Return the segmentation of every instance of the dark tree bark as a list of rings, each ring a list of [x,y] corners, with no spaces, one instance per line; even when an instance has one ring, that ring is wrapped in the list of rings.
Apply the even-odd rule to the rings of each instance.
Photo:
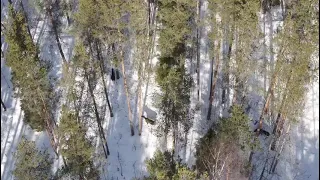
[[[64,12],[66,13],[66,15],[68,26],[70,26],[71,22],[68,12]]]
[[[97,40],[95,44],[96,46],[97,55],[99,62],[100,72],[102,77],[103,87],[104,85],[104,90],[106,98],[106,99],[110,113],[110,117],[113,117],[113,114],[111,106],[109,101],[108,94],[105,81],[104,76],[105,69],[104,66],[103,59],[101,55],[101,50],[100,45],[99,47]]]
[[[276,121],[274,126],[273,131],[274,137],[271,142],[271,150],[276,150],[276,144],[281,135],[281,132],[283,128],[284,120],[282,113],[283,109],[285,106],[286,101],[289,87],[289,83],[293,73],[291,71],[286,83],[286,89],[285,87],[284,93],[280,106]]]
[[[172,123],[173,133],[173,141],[172,156],[172,163],[174,162],[174,158],[176,146],[177,132],[178,122],[176,120],[175,106],[173,102],[171,103],[172,105],[172,107],[171,116],[173,120],[174,121],[170,123]],[[172,165],[174,169],[174,164],[172,164]],[[169,101],[171,102],[171,100]]]
[[[107,149],[106,151],[104,146],[103,144],[103,148],[105,153],[105,155],[107,159],[108,155],[110,155],[109,149],[107,143],[104,133],[103,128],[101,124],[101,119],[100,119],[98,110],[94,95],[93,90],[90,84],[89,74],[88,73],[86,67],[85,70],[85,77],[88,84],[88,87],[90,95],[93,101],[94,109],[97,122],[99,131],[100,137],[103,143],[104,144],[106,144],[106,149]]]
[[[1,24],[1,30],[3,33],[6,29],[6,28],[3,23],[2,21]]]
[[[214,97],[214,92],[216,84],[218,77],[217,78],[218,72],[218,71],[220,60],[219,56],[220,50],[220,44],[219,42],[217,49],[216,68],[215,66],[214,76],[211,79],[211,87],[210,91],[209,106],[207,117],[207,120],[210,120],[211,116],[212,105]]]
[[[267,95],[266,101],[263,109],[260,116],[259,121],[259,125],[256,132],[257,132],[257,135],[259,135],[262,128],[263,115],[268,111],[269,106],[273,92],[274,87],[276,78],[277,78],[277,72],[275,72],[272,77],[269,89]]]
[[[56,19],[54,19],[53,15],[52,8],[48,8],[48,15],[51,22],[52,27],[54,34],[58,47],[60,54],[64,63],[67,64],[67,61],[63,52],[61,44],[59,37],[59,34]],[[56,2],[57,4],[57,1]]]
[[[150,1],[152,0],[148,0],[148,25],[150,29],[151,19],[151,2]]]
[[[279,152],[277,152],[276,157],[275,155],[272,161],[271,166],[270,172],[271,171],[273,174],[279,161],[280,156],[284,148],[284,146],[286,142],[286,136],[288,135],[290,128],[290,124],[289,124],[284,136],[283,141],[280,148]]]
[[[7,108],[6,107],[3,101],[2,102],[2,97],[1,100],[1,104],[5,112]]]
[[[147,123],[148,123],[148,118],[147,118],[142,115],[143,113],[143,107],[144,109],[143,105],[142,100],[143,102],[142,97],[142,86],[141,88],[142,84],[141,79],[139,79],[138,88],[138,98],[139,104],[138,102],[139,110],[139,115],[138,119],[139,123],[139,136],[141,136],[142,130],[142,122],[143,124],[142,117],[144,117],[145,118]],[[143,67],[140,67],[138,73],[140,77],[145,75],[144,74],[144,72],[140,72],[143,71],[142,68]]]
[[[45,127],[47,132],[50,139],[50,143],[56,156],[59,156],[57,151],[58,145],[56,142],[56,139],[54,135],[54,127],[52,123],[52,121],[49,114],[46,103],[42,95],[41,91],[38,90],[40,89],[37,89],[38,93],[39,94],[44,108],[43,109],[43,114],[45,117]]]
[[[228,36],[231,37],[230,40],[230,42],[228,42],[228,50],[226,60],[225,59],[226,72],[224,76],[224,82],[225,86],[222,88],[224,88],[222,94],[223,97],[224,95],[224,98],[222,98],[222,103],[225,103],[225,98],[230,98],[225,96],[227,95],[225,94],[229,95],[230,93],[230,88],[229,90],[230,83],[229,79],[230,71],[230,64],[229,64],[230,62],[231,54],[233,42],[233,26],[232,26],[228,33]]]
[[[197,51],[196,49],[197,55],[196,54],[197,62],[197,66],[196,70],[197,74],[197,96],[199,102],[200,99],[200,45],[201,33],[201,29],[202,29],[199,24],[200,24],[200,20],[201,16],[200,17],[201,11],[202,0],[199,0],[198,5],[198,21],[197,34],[196,43]]]
[[[116,77],[115,76],[115,71],[112,67],[111,72],[111,80],[114,81],[115,81]]]

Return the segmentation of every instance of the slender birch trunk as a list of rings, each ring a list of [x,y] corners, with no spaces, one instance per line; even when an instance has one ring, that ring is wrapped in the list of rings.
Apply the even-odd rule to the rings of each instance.
[[[121,62],[123,74],[124,84],[125,91],[126,95],[128,110],[128,115],[130,127],[131,132],[131,136],[135,135],[134,134],[134,130],[133,123],[132,114],[130,102],[129,92],[128,89],[126,76],[124,63],[124,59],[121,55]],[[122,50],[121,53],[122,55]]]
[[[152,62],[151,62],[153,54],[154,45],[156,33],[155,23],[156,25],[156,23],[154,19],[156,15],[156,8],[154,8],[153,14],[150,13],[152,12],[149,12],[149,23],[148,30],[148,47],[148,55],[147,60],[145,64],[145,68],[140,71],[142,71],[141,73],[144,81],[144,77],[146,76],[147,73],[147,81],[149,81],[150,74]],[[142,83],[140,79],[139,82],[139,86],[138,84],[139,89],[138,91],[139,105],[140,109],[139,107],[139,136],[141,135],[142,131],[142,126],[143,122],[142,118],[144,107],[144,105],[142,95],[142,91],[143,81]],[[150,20],[152,14],[152,17],[151,22],[150,21]],[[149,36],[152,35],[151,37]]]

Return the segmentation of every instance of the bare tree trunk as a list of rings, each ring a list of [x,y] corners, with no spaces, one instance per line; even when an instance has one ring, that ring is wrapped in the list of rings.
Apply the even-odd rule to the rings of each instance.
[[[227,90],[229,86],[229,70],[230,66],[229,68],[229,63],[231,52],[231,50],[232,42],[231,42],[228,47],[227,58],[226,56],[224,63],[225,61],[225,66],[226,70],[224,74],[223,75],[223,82],[222,99],[222,104],[225,104],[226,100],[226,94],[230,94],[225,92],[229,90]]]
[[[279,159],[284,147],[286,141],[286,137],[284,137],[283,142],[282,142],[280,150],[275,157],[272,162],[271,167],[271,171],[273,174],[278,163]],[[286,131],[286,135],[288,135],[290,128],[290,123]]]
[[[229,164],[227,170],[226,174],[227,172],[226,176],[226,180],[229,180],[230,166]]]
[[[197,74],[197,96],[199,102],[200,99],[200,43],[201,35],[200,37],[201,32],[200,21],[201,15],[200,17],[201,11],[201,7],[202,1],[200,0],[198,2],[198,17],[197,38],[196,37],[197,45],[197,57],[196,55],[197,59],[197,66],[196,70]]]
[[[264,75],[263,73],[264,77],[264,94],[267,95],[265,94],[267,83],[267,64],[266,51],[267,47],[266,42],[266,14],[264,13],[267,13],[263,11],[265,11],[264,3],[265,5],[266,0],[262,0],[262,8],[261,6],[263,13],[263,59]]]
[[[176,123],[174,123],[173,128],[173,140],[172,155],[172,162],[176,162],[174,161],[174,157],[176,152],[176,148],[177,144],[176,146],[177,134],[177,127]]]
[[[147,81],[149,81],[150,75],[152,68],[152,59],[154,47],[154,45],[156,34],[156,24],[155,20],[156,14],[156,8],[154,8],[154,10],[151,15],[152,15],[151,23],[151,27],[149,27],[149,31],[151,31],[148,33],[149,37],[151,33],[151,36],[148,42],[150,42],[149,48],[148,51],[148,59],[146,65],[145,63],[145,68],[143,72],[143,77],[145,77],[147,72]],[[144,107],[144,103],[142,103],[142,89],[140,86],[139,94],[139,112],[139,135],[141,135],[142,131],[142,126],[143,122],[142,118]],[[147,92],[148,91],[144,92],[147,93]],[[143,85],[139,85],[141,86]]]
[[[285,17],[285,13],[284,4],[284,0],[280,0],[280,4],[283,20]]]
[[[282,117],[282,112],[286,102],[287,96],[289,85],[289,83],[293,73],[291,71],[286,83],[286,87],[281,103],[278,114],[273,130],[272,134],[273,133],[275,137],[273,139],[271,145],[271,149],[274,150],[276,143],[278,139],[281,135],[279,131],[282,127],[283,121],[284,119]]]
[[[48,13],[52,26],[55,37],[58,47],[60,54],[64,63],[67,64],[67,61],[63,52],[61,44],[59,37],[58,29],[56,28],[58,28],[55,20],[52,13],[52,9],[49,8],[48,11]]]
[[[66,12],[67,23],[69,27],[71,23],[69,14],[66,10],[65,14]]]
[[[169,106],[170,108],[172,104],[171,116],[173,120],[172,122],[171,120],[173,132],[173,141],[172,156],[172,162],[174,162],[174,158],[176,147],[177,134],[178,128],[178,122],[176,121],[177,117],[176,119],[176,113],[175,109],[176,109],[174,102],[171,99],[169,102],[170,105]]]
[[[207,120],[210,120],[211,116],[212,105],[214,97],[214,92],[216,84],[218,77],[217,78],[218,72],[218,71],[220,60],[219,53],[220,55],[220,42],[218,42],[217,52],[216,65],[214,73],[214,77],[211,79],[214,80],[210,83],[212,84],[210,91],[209,106],[207,117]]]
[[[124,85],[126,96],[128,108],[128,116],[130,125],[131,135],[132,137],[134,134],[134,130],[132,116],[130,101],[129,93],[127,83],[126,75],[125,72],[124,59],[121,55],[122,60],[121,60],[123,75],[124,81]]]
[[[143,101],[142,96],[142,87],[140,87],[144,84],[141,81],[143,80],[144,74],[143,66],[143,62],[139,62],[138,78],[138,104],[139,110],[138,117],[139,127],[138,132],[139,136],[141,136],[142,130],[142,123],[143,123],[142,119],[143,113],[143,109],[144,109],[142,101]],[[151,4],[150,0],[148,0],[148,15],[147,24],[148,26],[147,31],[147,35],[146,35],[148,39],[146,40],[148,41],[150,40],[151,32]],[[150,54],[150,51],[148,47],[148,55]],[[144,59],[144,57],[142,54],[142,59]],[[147,61],[149,60],[149,56],[148,56]],[[147,65],[146,66],[147,68]]]
[[[49,113],[47,109],[47,106],[45,102],[41,92],[40,92],[38,88],[37,90],[41,98],[42,103],[44,108],[43,111],[44,115],[46,116],[45,118],[45,122],[46,130],[50,139],[50,143],[53,149],[54,153],[58,156],[56,140],[57,138],[56,139],[54,135],[53,128],[54,128],[50,119],[51,119],[48,113]]]
[[[105,69],[104,66],[103,59],[101,55],[101,49],[99,45],[98,47],[98,43],[96,40],[96,47],[97,55],[99,62],[100,72],[102,77],[103,87],[104,85],[104,90],[106,98],[106,99],[110,113],[110,117],[113,117],[113,113],[110,102],[108,96],[108,94],[105,81],[104,76]]]
[[[137,85],[139,86],[138,92],[139,106],[140,107],[139,110],[139,117],[138,115],[139,123],[139,136],[141,136],[142,130],[142,125],[143,121],[142,120],[143,110],[142,95],[142,90],[141,85]]]
[[[234,31],[234,27],[232,24],[232,27],[227,29],[231,29],[227,31],[229,32],[228,33],[227,35],[230,40],[227,44],[228,44],[228,48],[227,55],[225,62],[226,66],[226,70],[225,74],[224,83],[227,85],[223,88],[227,89],[223,92],[225,93],[229,96],[230,94],[230,63],[231,55],[232,51],[232,47],[234,39],[233,33]],[[228,104],[230,100],[229,101],[229,97],[227,97],[225,98],[228,98],[228,102],[227,100]]]
[[[277,71],[276,73],[275,71],[272,77],[269,89],[267,95],[266,101],[263,109],[262,110],[259,120],[259,125],[257,131],[257,135],[259,135],[262,128],[263,115],[267,112],[269,107],[270,101],[272,96],[275,83],[277,75]]]
[[[1,104],[5,112],[7,108],[6,107],[3,101],[2,102],[2,97],[1,100]]]
[[[148,0],[148,26],[150,30],[151,20],[151,4],[150,0]],[[149,32],[148,35],[150,36]]]
[[[264,166],[260,175],[259,180],[262,180],[263,178],[263,177],[266,167],[268,159],[268,156],[265,161]]]
[[[1,30],[3,33],[6,29],[5,24],[4,26],[3,22],[1,22]],[[3,32],[3,30],[4,30],[4,31]]]
[[[106,158],[107,158],[109,154],[110,156],[110,152],[109,152],[107,143],[104,133],[103,128],[101,124],[101,119],[100,119],[98,110],[97,106],[93,92],[93,90],[89,82],[89,76],[86,69],[85,70],[85,77],[87,81],[90,95],[93,101],[94,109],[97,121],[100,137],[102,141],[103,145],[102,144],[103,148],[103,149],[105,153]],[[106,144],[107,152],[105,149],[104,144]]]
[[[142,118],[143,114],[144,106],[142,95],[142,90],[143,82],[142,82],[144,79],[145,75],[145,71],[143,69],[143,65],[141,64],[139,68],[138,74],[139,74],[138,91],[138,100],[139,104],[138,102],[139,110],[138,116],[139,126],[139,136],[141,136],[142,130],[142,125],[143,123]],[[146,67],[148,67],[148,63],[147,62]],[[150,58],[151,57],[148,57],[148,62]],[[148,51],[149,53],[150,55],[150,51]]]
[[[260,116],[259,121],[259,125],[257,131],[256,130],[257,135],[259,135],[262,128],[263,115],[268,111],[270,101],[273,94],[273,91],[278,74],[278,71],[280,67],[279,61],[276,61],[276,62],[273,74],[271,78],[271,80],[267,95],[266,101]],[[280,52],[279,50],[279,55],[282,55],[284,51],[285,42],[284,41],[281,45]]]
[[[234,80],[235,79],[232,83],[233,88],[233,92],[232,105],[237,103],[237,89],[238,89],[237,87],[239,80],[238,76],[235,73],[234,77],[235,76]],[[238,36],[238,29],[237,27],[233,27],[236,29],[234,29],[235,31],[233,35],[235,39],[235,52],[234,57],[235,55],[234,59],[235,59],[234,61],[238,60],[237,59],[238,43],[239,45]],[[236,69],[233,70],[236,71]]]

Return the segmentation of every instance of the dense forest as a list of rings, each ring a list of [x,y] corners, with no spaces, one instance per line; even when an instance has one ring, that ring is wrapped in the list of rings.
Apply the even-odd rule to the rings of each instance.
[[[290,134],[304,115],[307,93],[312,83],[319,79],[319,68],[319,2],[314,0],[116,0],[7,0],[5,18],[1,18],[1,34],[8,48],[2,48],[1,58],[11,70],[14,97],[20,99],[24,123],[35,132],[45,132],[50,146],[40,149],[32,139],[22,136],[13,155],[15,164],[12,174],[15,179],[89,179],[106,179],[199,180],[244,179],[259,180],[281,178],[281,166]],[[143,169],[133,175],[126,174],[127,169],[135,169],[136,163]],[[10,110],[3,100],[1,95],[1,106],[4,111]],[[49,48],[43,49],[45,43],[50,43]],[[65,37],[72,39],[72,43],[66,42]],[[142,162],[133,162],[132,158],[137,158]],[[150,146],[155,146],[151,151],[147,150]]]

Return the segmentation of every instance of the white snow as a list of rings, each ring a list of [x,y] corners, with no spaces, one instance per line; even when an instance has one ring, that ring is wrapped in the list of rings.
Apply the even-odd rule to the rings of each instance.
[[[158,149],[170,148],[171,144],[167,144],[167,148],[162,146],[161,139],[154,136],[155,127],[144,122],[142,128],[142,135],[138,136],[138,127],[137,86],[137,76],[127,59],[126,64],[126,73],[129,85],[130,95],[130,100],[134,123],[135,135],[131,137],[128,116],[128,111],[123,83],[123,77],[113,83],[107,74],[106,78],[109,97],[114,113],[114,117],[110,118],[109,111],[106,105],[101,79],[99,79],[95,91],[95,96],[100,109],[105,108],[103,126],[110,151],[110,155],[106,161],[102,152],[99,137],[97,140],[96,161],[102,165],[101,179],[129,179],[141,177],[147,174],[145,160],[152,157],[154,152]],[[319,111],[317,107],[319,104],[319,81],[310,87],[307,103],[305,110],[305,115],[300,124],[293,128],[290,140],[285,150],[289,156],[281,156],[282,162],[278,165],[277,172],[281,174],[281,179],[294,179],[294,177],[302,179],[319,179]],[[23,123],[23,113],[20,108],[20,103],[19,98],[13,97],[10,69],[5,64],[5,60],[1,58],[1,97],[7,107],[6,113],[1,107],[1,179],[13,179],[11,172],[14,168],[14,161],[12,153],[14,153],[22,135],[26,136],[30,139],[36,141],[37,147],[42,148],[47,147],[53,156],[53,153],[46,132],[35,132]],[[195,112],[193,127],[190,130],[187,137],[187,145],[184,154],[182,149],[179,153],[185,162],[190,166],[195,163],[194,153],[197,140],[203,135],[213,122],[213,120],[208,122],[206,118],[210,87],[210,76],[213,65],[208,56],[208,44],[207,33],[209,29],[203,27],[201,34],[201,45],[200,50],[201,54],[200,81],[200,109]],[[53,62],[53,71],[49,74],[58,79],[54,82],[58,82],[62,75],[61,67],[62,61],[55,40],[48,35],[48,22],[44,16],[43,19],[35,27],[31,29],[37,42],[39,38],[39,44],[41,48],[41,57],[52,62]],[[153,105],[153,94],[159,90],[154,80],[154,74],[152,74],[148,83],[144,84],[142,97],[145,97],[145,106],[146,106],[159,114],[157,110]],[[251,90],[256,93],[251,95],[249,99],[252,108],[250,112],[250,117],[257,120],[257,113],[263,104],[258,88],[254,86]],[[74,38],[63,34],[61,38],[63,49],[67,59],[70,60],[74,43]],[[279,9],[274,9],[272,13],[274,21],[271,25],[266,22],[266,34],[269,34],[269,27],[274,31],[282,22],[278,20]],[[196,107],[197,98],[196,89],[192,89],[191,108]],[[56,171],[62,164],[61,158],[57,158],[54,163],[53,171]],[[207,2],[204,1],[200,17],[204,18],[207,10]],[[214,105],[213,105],[212,116],[221,111]],[[195,70],[190,69],[193,77],[196,84],[196,75]],[[5,8],[2,7],[1,16],[2,22],[5,14]],[[6,43],[2,43],[2,48],[5,53],[6,47]],[[157,61],[156,56],[152,62],[154,66]],[[94,126],[88,134],[94,134]],[[265,38],[269,46],[269,38]],[[215,99],[221,98],[216,94]],[[190,68],[196,66],[189,64]],[[219,116],[211,118],[216,120]],[[59,119],[59,114],[55,117]],[[257,83],[256,80],[251,83]],[[155,50],[156,54],[160,53]],[[260,85],[264,82],[260,81]]]

